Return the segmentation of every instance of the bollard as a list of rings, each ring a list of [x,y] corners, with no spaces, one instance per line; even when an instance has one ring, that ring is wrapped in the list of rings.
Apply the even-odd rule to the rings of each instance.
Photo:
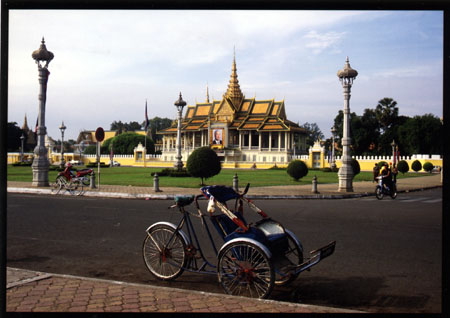
[[[233,178],[233,188],[236,192],[240,191],[238,189],[238,178],[237,173],[236,173]]]
[[[154,174],[154,180],[153,178],[154,184],[154,191],[157,192],[161,192],[161,190],[159,188],[159,177],[157,173]]]
[[[317,179],[316,175],[315,175],[312,180],[312,193],[320,193],[317,190]]]
[[[90,176],[90,188],[92,189],[96,189],[95,180],[95,173],[93,172]]]

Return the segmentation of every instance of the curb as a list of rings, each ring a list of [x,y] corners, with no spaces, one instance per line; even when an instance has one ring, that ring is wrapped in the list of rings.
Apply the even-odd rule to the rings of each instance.
[[[310,312],[343,313],[364,313],[366,312],[356,310],[314,305],[294,303],[287,302],[268,299],[247,298],[247,297],[216,293],[193,290],[189,290],[171,287],[159,286],[136,283],[132,283],[121,281],[101,279],[64,274],[47,273],[35,271],[23,270],[27,272],[31,272],[37,275],[36,277],[19,281],[15,283],[8,285],[7,289],[35,281],[56,277],[67,279],[86,280],[95,282],[120,285],[153,289],[164,291],[187,293],[213,297],[217,297],[235,299],[239,299],[244,302],[249,300],[269,304],[282,304],[289,307],[294,307],[306,308],[312,311]],[[12,268],[8,268],[15,271],[21,271],[23,269]]]
[[[246,195],[250,199],[278,200],[282,199],[286,200],[303,199],[307,200],[318,199],[341,199],[358,198],[370,196],[374,196],[376,194],[372,192],[360,192],[362,193],[344,194],[323,194],[301,195]],[[93,192],[87,191],[82,196],[91,197],[117,198],[128,199],[163,200],[172,200],[177,196],[186,194],[171,194],[167,195],[157,194],[133,194],[117,192]],[[13,193],[36,194],[43,194],[52,195],[51,190],[43,189],[8,187],[6,192]],[[442,188],[442,184],[437,186],[432,186],[414,189],[410,189],[398,191],[398,193],[406,193],[426,190],[431,189]],[[58,195],[72,196],[67,192]],[[202,196],[200,199],[205,200]]]

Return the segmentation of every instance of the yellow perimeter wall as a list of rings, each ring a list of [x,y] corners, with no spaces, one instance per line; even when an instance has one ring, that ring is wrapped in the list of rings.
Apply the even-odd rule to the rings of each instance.
[[[253,168],[260,169],[268,169],[274,167],[275,163],[264,162],[266,163],[240,162],[224,162],[222,165],[223,168],[236,168],[249,169]],[[118,162],[123,166],[129,166],[144,167],[144,160],[137,160],[136,156],[120,156],[116,155],[113,160]],[[374,164],[381,161],[392,162],[388,159],[363,159],[363,160],[356,158],[360,165],[361,171],[372,171]],[[145,167],[173,167],[174,162],[170,161],[163,161],[159,158],[150,158],[145,161]],[[443,166],[443,160],[441,159],[429,158],[431,159],[415,158],[414,156],[410,159],[406,160],[408,163],[411,171],[411,165],[414,160],[419,160],[423,166],[424,163],[429,162],[436,166]],[[10,164],[15,163],[20,161],[20,153],[8,153],[7,163]],[[308,168],[312,168],[312,156],[303,156],[297,160],[302,160],[306,164]],[[78,154],[69,153],[64,156],[66,162],[72,160],[78,160],[80,159]],[[83,164],[92,163],[96,161],[96,156],[82,156]],[[60,161],[60,154],[56,153],[52,153],[49,157],[52,164]],[[325,168],[329,167],[329,164],[322,154],[320,161],[320,167]],[[32,160],[32,153],[24,153],[24,161]],[[109,156],[102,155],[101,158],[101,162],[109,163]],[[277,163],[276,166],[282,168],[286,168],[288,164],[287,163],[281,164]],[[341,162],[338,158],[335,165],[339,168],[341,166]]]

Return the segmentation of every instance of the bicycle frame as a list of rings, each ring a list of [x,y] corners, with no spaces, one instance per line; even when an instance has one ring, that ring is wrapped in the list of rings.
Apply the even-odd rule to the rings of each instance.
[[[174,205],[168,208],[178,207],[181,214],[182,212],[182,217],[177,226],[174,232],[170,238],[167,245],[169,245],[177,232],[184,233],[182,230],[186,226],[187,233],[188,245],[186,249],[188,252],[188,262],[183,269],[190,272],[212,274],[217,275],[216,266],[209,262],[203,252],[202,248],[191,220],[190,215],[200,218],[203,227],[206,231],[216,256],[217,258],[218,252],[209,228],[205,220],[205,215],[202,213],[197,201],[202,195],[195,196],[195,201],[198,211],[198,215],[193,214],[185,210],[184,206]],[[197,261],[197,250],[200,254],[200,258],[204,261],[199,267]],[[211,267],[214,270],[206,270],[207,266]]]

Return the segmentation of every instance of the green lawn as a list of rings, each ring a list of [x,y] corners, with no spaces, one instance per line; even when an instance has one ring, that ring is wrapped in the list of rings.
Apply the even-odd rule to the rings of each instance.
[[[205,184],[210,185],[218,184],[232,186],[233,177],[237,172],[240,188],[250,182],[253,187],[264,186],[289,185],[311,184],[313,176],[317,176],[318,183],[338,183],[338,177],[336,172],[323,172],[319,170],[309,170],[308,175],[304,177],[298,182],[294,181],[286,172],[286,170],[255,170],[233,169],[222,169],[219,175],[213,177],[205,180]],[[101,184],[133,186],[153,186],[153,181],[152,172],[160,172],[162,168],[117,167],[116,167],[101,169]],[[200,179],[187,177],[159,177],[159,183],[160,187],[181,187],[196,188],[200,186]],[[32,182],[32,172],[31,167],[15,167],[9,164],[7,167],[7,181],[17,181]],[[372,181],[372,172],[362,172],[354,178],[354,182],[363,181]],[[428,174],[414,172],[403,175],[399,173],[398,178],[423,176]],[[57,176],[57,171],[49,171],[49,178],[50,184]],[[97,168],[94,172],[97,173]]]

